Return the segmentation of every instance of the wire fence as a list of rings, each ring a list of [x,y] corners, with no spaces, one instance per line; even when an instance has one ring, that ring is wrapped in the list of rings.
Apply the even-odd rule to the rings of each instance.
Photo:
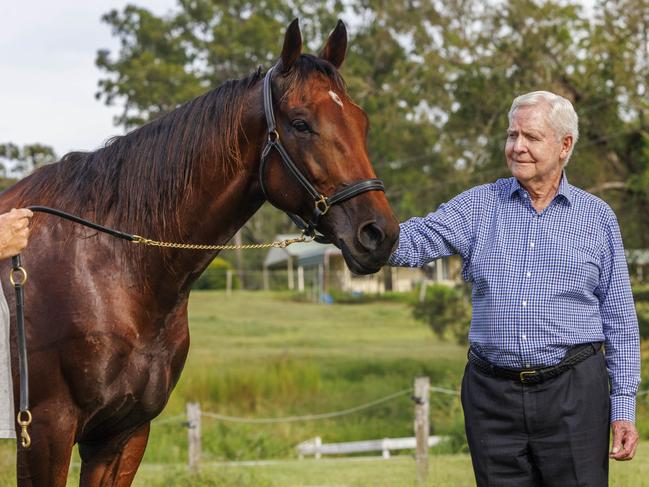
[[[413,393],[414,389],[410,387],[385,396],[369,402],[341,410],[334,411],[323,413],[308,413],[303,415],[267,418],[260,418],[242,417],[227,415],[216,412],[201,410],[201,416],[219,421],[244,424],[274,424],[321,420],[340,417],[356,413]],[[172,423],[187,423],[187,418],[186,414],[178,414],[173,416],[154,420],[151,424],[158,425],[162,425]],[[430,395],[440,394],[459,397],[460,393],[459,391],[436,386],[430,386]]]

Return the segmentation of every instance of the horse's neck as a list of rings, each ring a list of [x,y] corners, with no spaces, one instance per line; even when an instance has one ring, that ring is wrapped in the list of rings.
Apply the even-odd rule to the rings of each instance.
[[[183,206],[183,215],[180,234],[185,235],[188,243],[209,243],[218,245],[227,243],[246,222],[260,207],[264,201],[258,180],[259,159],[264,131],[262,114],[257,106],[261,100],[261,94],[255,90],[250,93],[249,107],[254,107],[245,112],[243,125],[247,128],[245,133],[240,133],[242,162],[241,169],[229,177],[219,173],[203,173],[203,177],[196,179],[189,193],[191,197]],[[150,286],[155,289],[163,286],[168,292],[185,294],[200,272],[214,258],[214,253],[190,250],[180,250],[165,254],[150,254],[148,258],[153,259],[147,267],[161,270],[152,276]]]

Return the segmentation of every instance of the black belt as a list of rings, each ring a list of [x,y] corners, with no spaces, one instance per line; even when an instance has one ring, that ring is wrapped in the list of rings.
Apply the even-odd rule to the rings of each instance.
[[[598,353],[601,348],[601,342],[579,345],[569,350],[565,357],[556,366],[545,367],[533,369],[529,368],[519,370],[500,367],[493,365],[479,356],[477,352],[470,348],[468,354],[468,361],[480,371],[488,375],[517,381],[526,384],[537,384],[558,376],[569,369],[588,358]]]

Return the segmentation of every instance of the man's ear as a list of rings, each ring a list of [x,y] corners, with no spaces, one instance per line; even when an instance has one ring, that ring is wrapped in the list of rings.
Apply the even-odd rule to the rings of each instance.
[[[565,159],[568,155],[573,145],[573,136],[569,134],[563,138],[562,143],[562,148],[560,154],[561,159]]]

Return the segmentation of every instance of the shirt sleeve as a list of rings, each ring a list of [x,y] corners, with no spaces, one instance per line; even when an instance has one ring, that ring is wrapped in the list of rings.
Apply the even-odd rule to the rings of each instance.
[[[470,257],[473,229],[473,204],[476,188],[460,194],[448,202],[441,205],[436,211],[429,214],[425,217],[415,217],[401,223],[398,248],[389,259],[388,264],[393,266],[412,267],[420,267],[436,259],[458,253],[466,263]]]
[[[610,378],[611,412],[611,421],[620,420],[635,421],[636,394],[640,380],[640,354],[638,325],[621,235],[616,218],[611,212],[606,226],[607,240],[602,256],[602,269],[599,286],[595,291],[600,303],[600,312],[605,340],[605,355]]]

